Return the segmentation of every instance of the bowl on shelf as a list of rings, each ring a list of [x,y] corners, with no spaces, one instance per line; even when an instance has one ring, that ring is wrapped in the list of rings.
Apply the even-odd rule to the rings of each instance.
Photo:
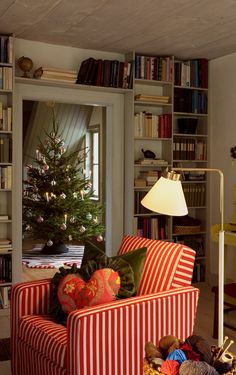
[[[196,134],[197,127],[198,121],[198,120],[199,119],[191,117],[193,118],[178,118],[178,129],[179,133],[184,134]]]

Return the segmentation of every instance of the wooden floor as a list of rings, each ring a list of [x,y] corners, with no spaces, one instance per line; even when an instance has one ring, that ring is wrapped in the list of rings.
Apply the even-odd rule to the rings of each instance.
[[[205,284],[200,284],[199,287],[201,291],[200,296],[197,313],[197,317],[194,329],[194,333],[203,337],[208,341],[210,345],[217,345],[217,341],[212,338],[213,317],[214,305],[214,296],[211,292],[210,288]],[[236,332],[229,329],[225,328],[224,334],[226,335],[231,339],[235,341],[235,342],[230,349],[232,352],[236,353]],[[10,361],[5,362],[0,362],[0,375],[11,375],[10,366]]]

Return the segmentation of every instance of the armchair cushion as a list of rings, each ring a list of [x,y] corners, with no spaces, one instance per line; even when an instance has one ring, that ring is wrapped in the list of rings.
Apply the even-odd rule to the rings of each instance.
[[[122,259],[129,263],[132,269],[134,274],[135,290],[137,292],[139,285],[143,269],[147,251],[147,247],[134,247],[130,249],[129,248],[129,252],[110,257],[111,260]],[[98,245],[93,242],[87,241],[85,244],[84,254],[81,266],[82,269],[90,261],[100,257],[104,255],[104,253]]]

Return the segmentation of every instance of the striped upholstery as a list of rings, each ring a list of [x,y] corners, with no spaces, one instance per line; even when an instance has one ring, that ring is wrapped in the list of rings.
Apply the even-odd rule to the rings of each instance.
[[[79,310],[71,313],[68,318],[67,327],[56,324],[48,317],[44,317],[49,313],[50,281],[46,280],[16,284],[12,289],[11,299],[12,359],[12,375],[130,375],[138,375],[143,373],[144,343],[150,340],[157,344],[162,335],[171,334],[183,339],[192,334],[199,294],[199,290],[189,285],[194,261],[194,251],[184,246],[157,241],[152,242],[148,247],[148,253],[143,276],[140,286],[140,295],[135,297]],[[140,237],[135,244],[135,238],[126,236],[122,243],[120,253],[130,250],[129,246],[137,248],[144,245],[145,241],[140,245]],[[145,275],[152,271],[153,281]],[[153,292],[157,283],[160,291]],[[155,260],[156,255],[161,259],[160,263]],[[151,291],[146,295],[145,290]],[[154,272],[156,267],[159,272]],[[167,263],[165,257],[169,258]]]
[[[123,239],[118,252],[120,254],[142,247],[147,247],[148,249],[143,271],[138,290],[138,295],[143,295],[171,289],[189,285],[191,284],[193,268],[195,256],[195,251],[186,246],[179,244],[148,239],[142,237],[130,236],[126,235]]]
[[[56,324],[49,316],[41,315],[27,315],[22,318],[20,323],[18,336],[21,341],[27,343],[31,348],[47,357],[52,361],[62,367],[66,368],[67,364],[67,331],[66,327],[60,324]]]

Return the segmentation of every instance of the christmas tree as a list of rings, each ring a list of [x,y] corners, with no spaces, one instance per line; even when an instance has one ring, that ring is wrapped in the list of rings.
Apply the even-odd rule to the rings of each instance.
[[[23,198],[23,231],[35,238],[44,240],[46,244],[43,251],[48,253],[56,251],[60,252],[66,250],[58,250],[58,245],[71,241],[82,242],[95,236],[99,242],[103,240],[102,234],[104,231],[104,226],[101,221],[102,217],[102,207],[91,199],[93,194],[92,187],[89,177],[86,177],[85,170],[85,160],[88,153],[84,150],[80,150],[71,153],[66,150],[64,141],[62,135],[59,131],[58,123],[55,118],[54,108],[53,110],[52,123],[52,132],[48,133],[45,131],[45,140],[39,140],[39,144],[36,150],[36,156],[33,160],[32,165],[27,165],[27,180],[23,182],[25,186]]]

